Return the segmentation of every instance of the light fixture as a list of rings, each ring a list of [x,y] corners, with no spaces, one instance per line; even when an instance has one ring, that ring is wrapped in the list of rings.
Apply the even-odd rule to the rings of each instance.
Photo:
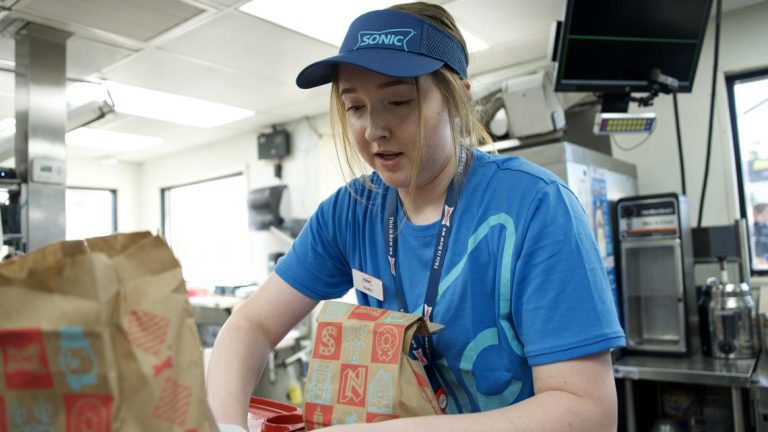
[[[140,150],[156,145],[164,141],[161,138],[139,135],[81,127],[66,134],[66,144],[71,147],[94,149],[100,149],[115,152],[124,152]]]
[[[237,107],[169,93],[108,81],[103,83],[109,91],[115,103],[115,110],[121,113],[156,119],[174,123],[198,127],[209,128],[216,127],[252,116],[254,111]]]
[[[593,133],[597,135],[636,133],[651,133],[655,127],[656,121],[656,113],[650,113],[630,114],[628,113],[598,113],[595,117]]]
[[[341,45],[347,29],[354,19],[365,12],[386,8],[401,2],[389,0],[332,0],[318,1],[296,0],[284,0],[277,2],[258,0],[253,0],[238,8],[243,12],[295,31],[337,47]],[[470,53],[488,48],[487,44],[475,36],[461,29]]]

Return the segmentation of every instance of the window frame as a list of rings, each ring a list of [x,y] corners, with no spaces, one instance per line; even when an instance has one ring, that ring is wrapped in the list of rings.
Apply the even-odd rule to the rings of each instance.
[[[118,204],[118,189],[114,188],[97,187],[79,186],[71,186],[67,185],[65,188],[65,193],[69,189],[111,192],[112,198],[112,232],[113,234],[118,232],[118,214],[117,210]]]
[[[744,72],[732,73],[725,76],[731,132],[735,159],[735,170],[737,178],[738,196],[740,217],[749,221],[747,206],[747,199],[745,195],[744,178],[742,163],[742,151],[739,136],[738,115],[736,110],[735,91],[735,85],[764,79],[768,81],[768,66],[766,66]],[[768,269],[756,269],[753,267],[754,253],[750,240],[748,249],[749,255],[749,268],[752,276],[768,276]],[[752,227],[747,223],[747,231],[751,240]]]
[[[241,272],[234,272],[229,276],[238,275],[234,279],[228,280],[218,278],[210,279],[195,277],[183,270],[187,264],[186,260],[187,256],[181,251],[173,250],[178,246],[174,241],[174,231],[171,225],[173,219],[173,214],[171,198],[171,194],[174,190],[181,189],[191,186],[202,185],[213,182],[231,179],[238,182],[241,182],[245,193],[242,198],[245,221],[244,230],[248,231],[248,210],[247,203],[248,179],[247,172],[244,170],[230,173],[167,186],[160,188],[160,215],[161,219],[160,228],[161,235],[165,238],[172,250],[176,253],[181,265],[186,283],[209,285],[211,288],[223,282],[226,286],[236,279],[238,283],[243,283],[250,282],[252,275],[246,274],[250,271],[246,269]],[[243,245],[250,251],[246,252],[250,254],[251,244]]]
[[[188,182],[176,184],[168,186],[162,187],[160,191],[160,230],[163,237],[168,239],[170,217],[165,217],[170,215],[170,193],[172,189],[180,188],[234,177],[241,176],[246,176],[246,173],[242,171],[232,173]]]

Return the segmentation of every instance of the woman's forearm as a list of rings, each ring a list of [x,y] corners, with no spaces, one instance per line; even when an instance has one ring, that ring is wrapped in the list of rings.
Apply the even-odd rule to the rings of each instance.
[[[538,432],[583,431],[587,432],[615,431],[617,423],[617,411],[615,400],[604,402],[588,400],[574,394],[561,391],[546,391],[514,405],[478,413],[403,418],[380,423],[344,425],[323,429],[329,432],[359,431],[364,432],[399,432],[433,430],[444,432],[462,432],[473,431],[494,432],[524,432],[533,431]]]
[[[246,428],[248,401],[255,385],[262,372],[271,348],[270,344],[262,331],[245,319],[234,314],[225,323],[216,339],[207,372],[207,383],[208,399],[217,422],[222,423],[237,424]]]

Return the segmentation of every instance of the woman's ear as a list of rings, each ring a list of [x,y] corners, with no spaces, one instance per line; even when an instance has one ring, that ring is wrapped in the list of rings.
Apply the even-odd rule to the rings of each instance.
[[[463,80],[462,81],[466,90],[469,91],[471,90],[471,84],[469,80],[467,79]]]

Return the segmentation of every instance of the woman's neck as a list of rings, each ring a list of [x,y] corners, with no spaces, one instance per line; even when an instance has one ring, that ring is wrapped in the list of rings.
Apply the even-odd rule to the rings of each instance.
[[[404,206],[407,217],[410,222],[417,225],[423,225],[432,223],[436,221],[441,217],[448,187],[452,181],[457,171],[456,158],[450,158],[445,167],[439,171],[441,172],[427,183],[416,188],[413,193],[413,196],[409,201],[408,196],[410,192],[408,188],[397,189],[399,196]]]

